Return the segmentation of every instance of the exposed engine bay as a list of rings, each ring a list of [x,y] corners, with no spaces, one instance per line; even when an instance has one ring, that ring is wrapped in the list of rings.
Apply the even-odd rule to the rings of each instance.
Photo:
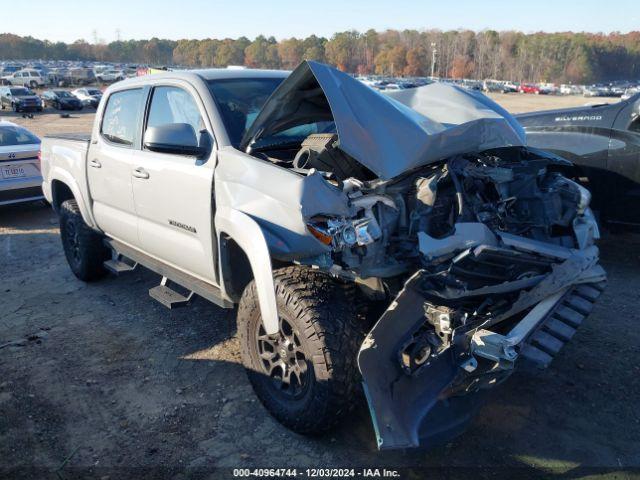
[[[329,94],[335,74],[317,70],[313,79],[308,72],[294,73],[290,92],[285,87],[279,101],[292,100],[288,107],[268,108],[263,117],[281,119],[280,130],[294,126],[286,119],[300,117],[298,124],[321,123],[324,130],[292,143],[259,142],[250,131],[247,152],[306,177],[320,177],[342,195],[346,208],[339,214],[319,203],[305,220],[307,231],[327,249],[321,254],[294,260],[356,284],[367,298],[386,302],[386,309],[365,340],[360,350],[359,364],[381,449],[417,446],[421,441],[448,438],[472,415],[472,396],[508,377],[519,357],[545,368],[588,313],[604,286],[606,275],[598,263],[598,226],[589,207],[590,195],[586,189],[561,175],[566,161],[545,152],[527,148],[520,127],[494,103],[473,93],[454,91],[451,98],[473,105],[453,120],[444,122],[445,109],[428,95],[414,102],[437,113],[429,120],[393,101],[382,101],[378,109],[398,118],[376,137],[360,134],[375,128],[357,128],[370,117],[339,110]],[[348,94],[351,80],[338,79],[335,96]],[[423,151],[408,144],[414,137],[427,146]],[[254,130],[271,134],[279,129],[266,126]]]
[[[599,288],[588,290],[590,300],[598,297],[605,274],[598,268],[579,279],[579,274],[594,267],[598,252],[593,242],[599,237],[598,227],[589,208],[590,192],[557,171],[554,161],[521,148],[508,148],[495,151],[460,155],[389,181],[361,181],[352,177],[340,179],[331,172],[322,172],[326,177],[334,180],[348,196],[355,215],[349,218],[313,217],[307,227],[319,240],[331,245],[332,253],[309,263],[344,278],[355,279],[371,298],[395,299],[390,308],[401,298],[409,283],[418,294],[414,315],[419,319],[400,335],[396,335],[398,323],[387,325],[381,339],[396,338],[392,353],[404,374],[411,377],[420,376],[423,368],[433,368],[440,358],[454,357],[464,375],[449,372],[446,395],[465,394],[499,382],[509,375],[519,354],[529,354],[534,364],[546,366],[568,336],[562,330],[563,323],[536,334],[542,345],[526,346],[521,343],[534,334],[534,327],[515,339],[510,333],[545,296],[526,298],[536,288],[558,295],[553,288],[546,290],[545,285],[554,282],[558,264],[569,260],[574,251],[592,251],[582,270],[576,269],[574,280],[579,283],[593,282]],[[418,440],[405,444],[408,440],[379,437],[380,447],[416,446]],[[332,157],[317,151],[312,159],[318,167]],[[591,311],[591,304],[578,295],[573,301],[586,303],[583,313]],[[378,357],[369,365],[372,370],[381,369]],[[384,384],[380,397],[386,396],[390,386]],[[367,364],[361,355],[361,369]],[[436,409],[430,416],[440,418]]]

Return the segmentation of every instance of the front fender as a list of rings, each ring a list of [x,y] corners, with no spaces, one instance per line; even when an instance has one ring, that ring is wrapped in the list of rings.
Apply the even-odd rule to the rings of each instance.
[[[246,254],[251,267],[256,287],[263,324],[267,334],[276,334],[279,330],[278,316],[270,255],[266,240],[262,230],[256,221],[246,214],[233,208],[221,206],[217,210],[215,216],[215,224],[219,247],[221,243],[221,235],[225,234],[232,238]],[[221,287],[226,297],[227,294],[223,280],[221,282]],[[223,279],[222,264],[220,264],[219,278]]]

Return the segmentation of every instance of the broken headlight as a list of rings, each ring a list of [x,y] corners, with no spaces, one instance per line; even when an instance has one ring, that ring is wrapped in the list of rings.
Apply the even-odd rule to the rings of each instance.
[[[316,217],[312,218],[307,224],[307,228],[314,237],[326,245],[332,247],[337,250],[359,246],[363,246],[371,244],[380,238],[382,234],[380,227],[374,216],[355,219]]]

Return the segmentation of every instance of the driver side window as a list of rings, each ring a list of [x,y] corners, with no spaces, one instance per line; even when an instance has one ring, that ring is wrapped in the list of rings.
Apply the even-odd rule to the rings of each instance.
[[[629,127],[629,131],[636,133],[640,133],[640,116],[639,114],[631,123]]]

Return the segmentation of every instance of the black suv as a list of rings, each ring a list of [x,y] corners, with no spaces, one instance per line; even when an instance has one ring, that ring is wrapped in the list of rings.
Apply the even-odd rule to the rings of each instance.
[[[82,110],[83,106],[82,102],[76,97],[68,91],[64,90],[50,90],[42,93],[42,100],[46,106],[50,106],[59,110]]]
[[[11,108],[14,112],[27,111],[43,111],[43,106],[42,102],[38,96],[26,87],[12,87],[6,86],[4,87],[0,87],[0,107],[3,111],[6,108]]]

